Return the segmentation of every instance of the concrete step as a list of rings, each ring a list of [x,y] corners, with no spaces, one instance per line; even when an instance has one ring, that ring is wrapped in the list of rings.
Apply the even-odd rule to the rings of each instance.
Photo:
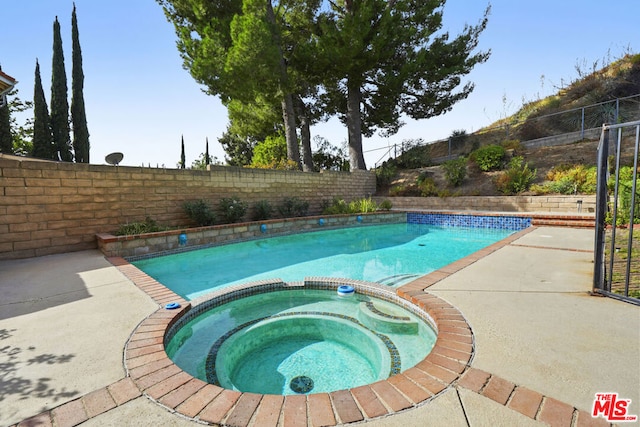
[[[532,217],[532,225],[537,226],[555,226],[562,227],[585,228],[595,228],[595,218],[591,216],[586,216],[578,215],[574,216],[568,215],[556,215],[550,214],[548,215],[537,215]]]

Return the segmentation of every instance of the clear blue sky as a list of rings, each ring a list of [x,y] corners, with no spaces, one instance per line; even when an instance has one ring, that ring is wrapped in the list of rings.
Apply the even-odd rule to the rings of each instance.
[[[188,166],[204,151],[205,137],[209,138],[210,154],[223,159],[224,153],[217,140],[224,132],[228,123],[226,110],[215,97],[207,96],[184,69],[176,47],[173,27],[165,18],[160,6],[153,0],[76,0],[85,77],[85,98],[91,145],[91,163],[104,164],[105,155],[114,151],[124,152],[123,165],[139,166],[144,165],[175,167],[180,157],[180,137],[184,135]],[[472,132],[516,110],[525,101],[555,93],[556,87],[577,77],[576,64],[590,65],[597,60],[615,59],[628,50],[640,52],[637,20],[640,15],[640,2],[636,0],[620,0],[609,5],[597,0],[533,1],[493,0],[488,28],[481,36],[480,48],[493,50],[488,62],[477,67],[466,79],[476,83],[475,91],[446,115],[422,121],[408,121],[398,134],[389,138],[375,136],[364,141],[364,151],[400,143],[405,139],[422,138],[429,141],[445,138],[454,130],[461,129]],[[17,79],[20,98],[31,100],[33,96],[35,60],[39,58],[45,95],[50,102],[53,21],[57,15],[61,25],[69,90],[71,83],[71,0],[4,1],[1,8],[0,43],[0,61],[3,71]],[[488,3],[481,0],[447,0],[445,8],[445,28],[452,36],[458,34],[465,23],[476,24]],[[346,129],[336,120],[312,127],[312,136],[319,135],[339,146],[347,139]],[[364,155],[371,168],[385,151],[370,151]]]

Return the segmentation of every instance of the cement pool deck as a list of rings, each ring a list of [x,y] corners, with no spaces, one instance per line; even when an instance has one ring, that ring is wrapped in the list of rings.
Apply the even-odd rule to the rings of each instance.
[[[475,352],[463,376],[435,397],[416,408],[361,422],[370,426],[462,426],[607,425],[602,418],[592,419],[590,415],[596,392],[615,392],[623,399],[631,399],[628,414],[640,415],[640,307],[607,298],[591,296],[593,230],[550,227],[537,227],[494,252],[475,257],[471,264],[455,272],[424,280],[426,291],[459,308],[473,331]],[[123,363],[124,346],[138,324],[158,309],[158,305],[96,250],[15,261],[0,261],[0,425],[18,425],[157,426],[193,426],[197,423],[173,413],[142,394],[129,379]]]

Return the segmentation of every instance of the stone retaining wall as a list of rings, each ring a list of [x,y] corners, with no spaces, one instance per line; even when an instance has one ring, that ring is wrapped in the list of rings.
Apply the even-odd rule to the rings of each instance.
[[[143,220],[148,216],[165,226],[180,227],[190,225],[182,206],[185,200],[206,199],[215,207],[221,198],[235,196],[251,205],[260,200],[268,200],[276,208],[285,197],[298,197],[310,203],[309,215],[320,213],[322,202],[338,197],[350,200],[369,196],[375,192],[375,175],[369,171],[307,173],[292,171],[278,171],[215,166],[209,171],[94,165],[44,161],[0,154],[0,259],[22,258],[87,249],[97,247],[95,234],[115,231],[119,225]]]

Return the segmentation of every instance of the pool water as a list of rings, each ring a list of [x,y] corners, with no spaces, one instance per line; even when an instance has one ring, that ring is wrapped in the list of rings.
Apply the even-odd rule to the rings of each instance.
[[[300,281],[307,277],[340,277],[379,283],[391,286],[399,286],[419,276],[429,273],[498,241],[511,234],[513,230],[481,228],[445,227],[417,224],[400,223],[318,231],[260,239],[135,261],[134,265],[186,299],[192,299],[225,286],[257,280],[279,278],[286,282]]]
[[[388,301],[357,293],[346,297],[338,296],[335,291],[311,289],[273,291],[244,297],[207,310],[183,325],[178,325],[175,333],[166,344],[166,353],[183,370],[200,379],[233,390],[266,394],[301,394],[327,392],[355,387],[384,379],[417,364],[431,351],[437,336],[429,325],[413,313]]]

